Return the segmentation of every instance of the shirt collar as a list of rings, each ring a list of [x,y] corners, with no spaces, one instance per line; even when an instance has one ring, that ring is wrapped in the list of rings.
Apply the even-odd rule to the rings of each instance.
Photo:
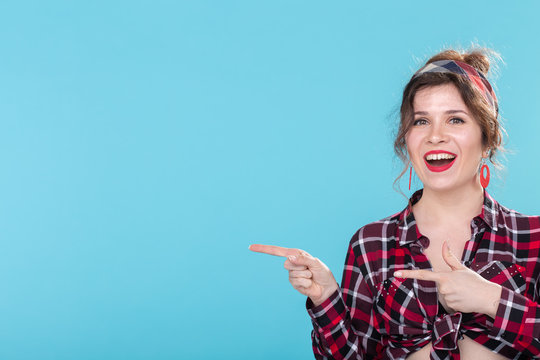
[[[407,207],[398,215],[398,228],[397,235],[400,246],[404,246],[418,241],[422,236],[417,227],[413,212],[412,211],[412,206],[419,201],[422,196],[423,190],[422,188],[413,194],[409,200]],[[481,212],[479,215],[474,218],[482,221],[493,231],[497,231],[498,217],[503,215],[500,211],[499,205],[484,189],[484,200]]]
[[[398,230],[397,235],[400,246],[404,246],[418,241],[421,236],[420,232],[418,230],[412,209],[412,207],[415,203],[419,201],[422,196],[423,190],[424,189],[420,189],[413,194],[409,200],[406,208],[399,214],[398,223]]]
[[[481,213],[479,216],[490,228],[493,231],[497,231],[498,226],[498,222],[503,220],[500,219],[503,215],[500,210],[500,206],[484,189],[484,201]]]

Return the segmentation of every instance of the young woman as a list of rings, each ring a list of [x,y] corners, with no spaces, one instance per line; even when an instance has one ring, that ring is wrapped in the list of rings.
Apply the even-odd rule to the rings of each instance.
[[[397,155],[413,167],[424,188],[415,193],[404,210],[392,216],[364,226],[353,236],[348,249],[341,288],[324,264],[304,251],[265,245],[251,245],[250,250],[286,257],[285,266],[289,271],[289,279],[294,288],[308,296],[307,308],[314,327],[312,334],[314,354],[317,359],[524,359],[540,356],[540,307],[538,303],[540,285],[536,286],[540,276],[540,218],[522,215],[499,204],[484,191],[490,178],[485,163],[494,159],[501,146],[501,127],[499,123],[497,98],[485,76],[490,66],[488,57],[481,51],[462,53],[451,50],[434,55],[411,79],[404,89],[399,130],[394,144]]]

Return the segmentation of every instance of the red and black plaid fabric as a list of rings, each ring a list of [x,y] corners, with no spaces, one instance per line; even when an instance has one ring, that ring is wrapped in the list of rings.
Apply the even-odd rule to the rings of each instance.
[[[419,350],[431,342],[432,346],[431,359],[459,359],[458,339],[465,335],[489,349],[510,359],[527,359],[540,356],[540,307],[537,303],[540,290],[536,285],[540,277],[540,218],[523,215],[502,206],[485,193],[482,213],[471,221],[471,238],[465,245],[462,263],[489,280],[503,286],[501,299],[495,319],[476,313],[446,313],[438,301],[435,282],[392,277],[395,271],[405,269],[432,269],[423,251],[429,244],[429,239],[419,233],[410,207],[395,215],[363,227],[352,237],[346,259],[341,288],[322,304],[315,307],[308,298],[306,305],[314,326],[312,334],[314,355],[318,359],[403,359],[409,354]],[[411,199],[411,205],[420,199],[422,192],[418,191]]]

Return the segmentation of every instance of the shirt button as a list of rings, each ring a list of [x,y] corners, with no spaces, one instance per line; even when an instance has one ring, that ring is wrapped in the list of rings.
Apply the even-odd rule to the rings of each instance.
[[[418,246],[411,246],[410,250],[412,254],[413,255],[417,255],[421,254],[422,250],[422,248]]]

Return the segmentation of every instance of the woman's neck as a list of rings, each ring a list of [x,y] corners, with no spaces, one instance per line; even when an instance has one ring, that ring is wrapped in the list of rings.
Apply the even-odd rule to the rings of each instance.
[[[424,189],[421,199],[412,207],[416,218],[420,217],[430,222],[443,222],[447,224],[456,221],[460,222],[465,220],[469,221],[476,216],[480,214],[482,208],[484,193],[482,187],[475,184],[475,186],[470,186],[457,189],[450,191],[435,191],[428,188]]]

